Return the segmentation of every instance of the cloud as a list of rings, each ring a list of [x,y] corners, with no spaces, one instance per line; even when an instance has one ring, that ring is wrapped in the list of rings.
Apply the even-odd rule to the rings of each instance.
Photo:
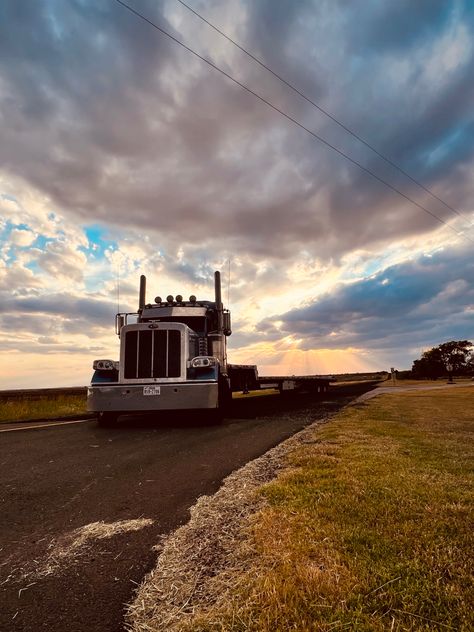
[[[71,247],[64,243],[58,242],[54,242],[47,245],[44,251],[38,254],[37,263],[44,271],[54,277],[64,277],[70,281],[82,281],[83,275],[83,270],[86,263],[86,258],[84,254],[73,247]]]
[[[15,229],[11,231],[9,238],[12,244],[22,247],[32,246],[31,245],[34,241],[36,237],[35,233],[27,229]]]
[[[0,258],[0,299],[3,292],[6,297],[10,296],[15,292],[20,294],[25,291],[25,287],[29,292],[33,292],[38,288],[42,287],[41,281],[35,277],[34,273],[30,270],[17,262],[11,265],[7,266],[5,262]]]
[[[432,219],[319,144],[295,126],[195,59],[117,4],[107,2],[41,3],[25,13],[11,0],[3,4],[3,22],[10,24],[0,46],[2,81],[1,97],[4,120],[0,138],[0,160],[6,173],[20,174],[64,211],[83,220],[107,222],[153,232],[161,241],[215,244],[226,250],[240,250],[262,257],[290,259],[302,245],[325,258],[392,239],[437,229]],[[430,184],[443,173],[437,188],[453,197],[456,205],[472,193],[467,175],[459,166],[472,163],[472,86],[473,56],[466,9],[448,12],[442,4],[423,3],[416,10],[423,25],[422,34],[410,29],[410,56],[407,60],[407,26],[413,16],[386,3],[374,12],[357,10],[357,23],[369,36],[362,52],[351,27],[356,9],[339,3],[321,6],[308,2],[248,3],[235,10],[237,29],[250,49],[323,102],[338,103],[336,112],[384,151]],[[409,183],[394,172],[203,25],[196,23],[180,8],[180,24],[195,44],[290,113],[402,187]],[[137,4],[140,11],[173,32],[178,10],[171,2]],[[431,63],[439,47],[451,64]],[[434,211],[447,220],[450,211],[436,203]],[[443,147],[442,160],[426,160]],[[342,57],[337,42],[346,42],[346,57]],[[453,50],[460,37],[467,45]],[[457,128],[460,140],[449,142]],[[413,70],[401,72],[408,63]]]
[[[9,313],[14,312],[44,314],[53,314],[59,316],[71,318],[82,318],[104,326],[109,323],[111,318],[115,313],[115,304],[109,301],[99,300],[91,298],[81,297],[76,297],[72,294],[55,294],[48,296],[42,296],[27,298],[7,298],[3,300],[0,306],[0,313]]]
[[[339,286],[306,306],[293,309],[272,319],[263,320],[258,328],[262,336],[266,331],[270,339],[290,335],[300,340],[299,347],[306,349],[322,347],[329,348],[339,348],[344,345],[367,349],[385,350],[410,349],[433,345],[447,339],[474,338],[473,314],[474,310],[474,263],[472,259],[466,266],[465,251],[438,253],[430,257],[421,257],[386,269],[373,276]],[[278,319],[278,327],[272,321]]]
[[[13,350],[30,353],[34,350],[41,354],[48,353],[87,353],[94,355],[98,351],[106,349],[117,354],[117,343],[114,331],[114,317],[116,310],[115,304],[108,299],[79,296],[73,294],[59,293],[43,294],[44,290],[38,289],[35,294],[23,295],[13,295],[6,292],[0,293],[0,351]]]

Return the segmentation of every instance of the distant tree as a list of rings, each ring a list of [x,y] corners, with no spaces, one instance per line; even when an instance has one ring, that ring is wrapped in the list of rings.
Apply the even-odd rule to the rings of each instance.
[[[445,366],[440,357],[439,353],[436,353],[436,349],[432,349],[429,351],[423,353],[421,359],[415,360],[412,367],[412,373],[414,378],[426,378],[435,380],[447,372],[446,371]]]
[[[445,365],[451,365],[453,374],[462,374],[466,373],[469,364],[472,358],[471,351],[473,344],[467,340],[463,340],[461,341],[452,341],[444,343],[438,346],[441,357]]]
[[[472,353],[471,356],[467,363],[467,367],[466,374],[469,375],[474,376],[474,356]]]
[[[423,353],[421,358],[414,361],[412,369],[413,376],[417,378],[423,378],[436,379],[446,374],[448,371],[447,367],[452,366],[451,370],[453,374],[460,375],[471,373],[474,368],[474,359],[471,351],[473,344],[467,340],[451,341],[443,343]]]

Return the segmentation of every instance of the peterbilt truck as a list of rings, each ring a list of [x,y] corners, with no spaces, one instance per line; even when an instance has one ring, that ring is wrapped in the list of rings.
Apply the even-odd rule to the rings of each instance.
[[[104,359],[93,362],[94,373],[88,392],[88,410],[97,413],[99,425],[110,425],[121,415],[140,412],[185,410],[206,411],[209,418],[217,420],[221,419],[232,398],[232,390],[259,388],[256,366],[227,365],[226,339],[231,333],[231,319],[229,310],[224,308],[222,303],[220,274],[217,270],[214,275],[215,287],[215,301],[199,300],[193,295],[186,300],[181,296],[167,296],[166,301],[157,296],[152,304],[146,302],[146,277],[140,276],[139,305],[136,313],[117,313],[116,318],[116,332],[120,339],[120,361]]]

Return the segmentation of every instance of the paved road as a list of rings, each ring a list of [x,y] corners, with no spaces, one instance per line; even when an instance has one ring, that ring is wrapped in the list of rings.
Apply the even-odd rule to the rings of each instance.
[[[225,476],[318,418],[323,418],[370,388],[366,385],[341,388],[323,400],[304,398],[296,400],[274,396],[234,401],[232,412],[221,426],[206,425],[205,421],[175,416],[124,418],[112,429],[99,428],[94,421],[29,429],[0,433],[0,474],[2,482],[0,525],[0,601],[0,629],[30,632],[117,632],[123,629],[123,606],[132,600],[134,589],[154,564],[157,554],[153,548],[163,535],[187,520],[190,507],[200,495],[214,493]],[[128,531],[106,538],[87,541],[83,548],[71,549],[71,531],[102,520],[113,527],[118,521],[145,518],[153,522],[135,531]],[[74,555],[56,555],[50,574],[43,573],[46,561],[52,557],[54,543],[67,545]]]

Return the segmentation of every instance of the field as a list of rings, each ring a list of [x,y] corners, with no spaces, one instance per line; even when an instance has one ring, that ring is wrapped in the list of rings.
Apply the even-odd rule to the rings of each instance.
[[[267,506],[255,516],[244,545],[249,554],[246,571],[227,578],[214,604],[183,629],[194,632],[254,631],[263,632],[356,630],[360,632],[456,630],[465,632],[474,629],[473,542],[473,414],[474,388],[447,389],[389,394],[359,405],[347,408],[329,423],[314,430],[311,440],[292,454],[288,468],[262,490]]]
[[[36,399],[24,398],[6,399],[0,400],[0,422],[17,421],[39,419],[49,419],[66,417],[71,417],[86,414],[86,400],[85,395],[58,395]]]
[[[384,381],[390,378],[390,374],[381,372],[372,372],[368,373],[353,373],[337,374],[333,374],[334,381],[338,382],[367,381],[379,380]]]

